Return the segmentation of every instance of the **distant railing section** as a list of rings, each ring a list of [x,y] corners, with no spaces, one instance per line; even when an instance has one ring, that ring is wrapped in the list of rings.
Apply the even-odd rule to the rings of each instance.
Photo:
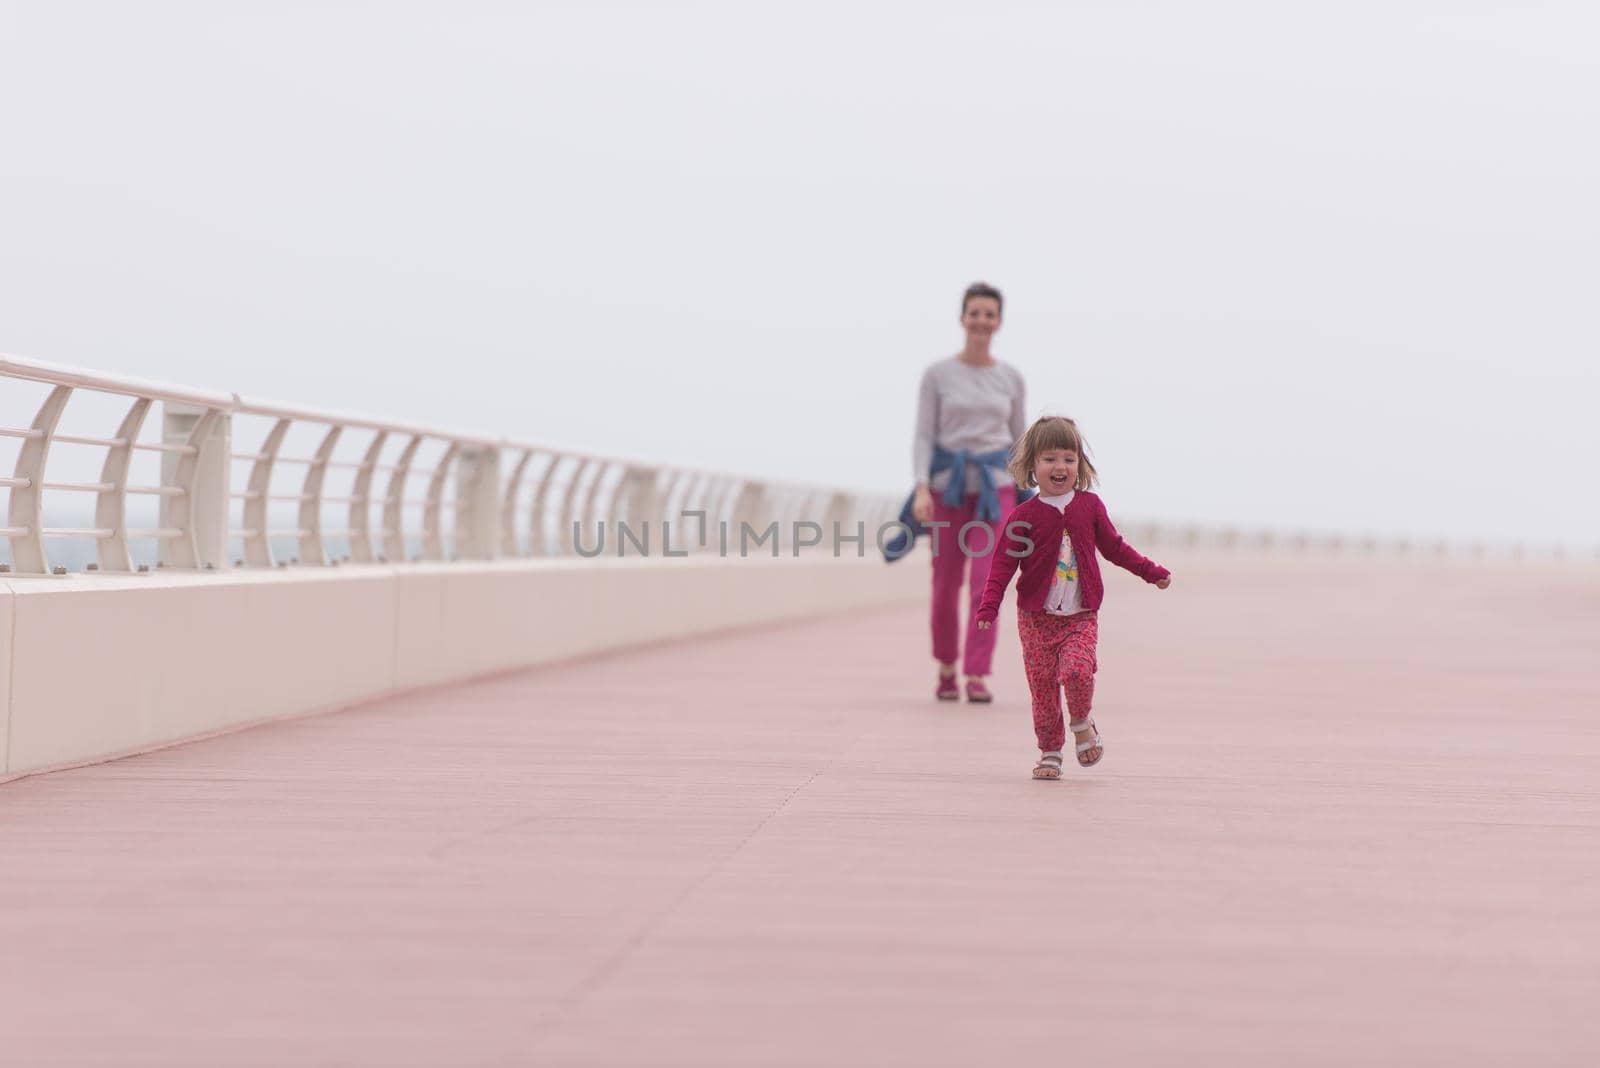
[[[1600,548],[1586,554],[1558,545],[1531,545],[1515,543],[1460,542],[1437,538],[1417,538],[1292,530],[1246,529],[1227,525],[1156,521],[1119,521],[1119,529],[1128,541],[1139,548],[1201,550],[1225,553],[1247,553],[1253,556],[1324,554],[1422,560],[1497,560],[1525,563],[1573,564],[1586,562],[1600,564]]]
[[[898,502],[889,496],[616,458],[163,384],[0,355],[0,377],[48,386],[29,426],[0,426],[0,436],[20,440],[12,477],[0,480],[9,497],[5,528],[14,572],[61,573],[48,548],[57,539],[89,540],[95,547],[88,569],[123,574],[137,570],[129,543],[154,538],[160,566],[196,569],[445,560],[673,553],[738,552],[741,523],[760,531],[776,527],[759,552],[832,551],[831,524],[865,531],[865,552],[876,552],[874,533],[897,514]],[[103,436],[65,434],[58,429],[70,401],[83,394],[123,401],[115,428]],[[45,474],[53,446],[64,444],[102,449],[95,480],[52,480]],[[89,526],[46,526],[45,491],[92,498],[94,519]],[[129,526],[128,499],[142,494],[159,500],[159,520],[149,527]],[[141,452],[160,456],[160,477],[137,484],[130,475]],[[235,447],[235,429],[247,420],[265,427],[258,444]],[[160,441],[139,440],[157,401],[162,404]],[[829,525],[830,535],[814,542],[807,524]],[[309,432],[311,445],[296,451],[288,442]]]

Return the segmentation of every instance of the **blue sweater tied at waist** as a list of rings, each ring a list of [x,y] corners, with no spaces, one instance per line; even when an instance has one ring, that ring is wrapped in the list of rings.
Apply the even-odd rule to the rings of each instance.
[[[951,476],[942,496],[943,503],[949,507],[960,507],[966,492],[966,472],[969,464],[977,465],[979,486],[975,519],[995,523],[1004,518],[1000,514],[999,489],[994,477],[994,467],[1005,467],[1010,457],[1010,449],[1002,448],[980,453],[963,450],[952,450],[936,445],[930,463],[929,478],[949,470]],[[886,561],[892,562],[908,554],[914,547],[917,538],[930,532],[930,528],[916,521],[913,512],[915,494],[915,489],[904,503],[898,518],[901,528],[882,546]],[[1032,496],[1033,490],[1018,490],[1017,504]]]

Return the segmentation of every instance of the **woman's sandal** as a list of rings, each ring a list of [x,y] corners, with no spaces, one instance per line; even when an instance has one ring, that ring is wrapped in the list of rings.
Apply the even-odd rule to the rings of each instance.
[[[1087,731],[1093,734],[1092,740],[1077,743],[1076,750],[1078,763],[1083,767],[1092,767],[1102,759],[1104,754],[1104,746],[1096,728],[1093,719],[1089,718],[1077,725],[1069,724],[1069,728],[1075,735]],[[1088,751],[1094,749],[1101,750],[1091,759],[1086,759],[1085,755]]]
[[[1042,754],[1032,773],[1032,777],[1037,780],[1056,780],[1060,778],[1062,769],[1062,756],[1060,752],[1049,752]]]

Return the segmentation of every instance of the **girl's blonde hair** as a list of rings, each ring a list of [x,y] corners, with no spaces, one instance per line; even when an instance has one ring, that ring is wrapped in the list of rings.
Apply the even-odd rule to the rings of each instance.
[[[1053,449],[1070,450],[1078,455],[1078,473],[1074,489],[1079,490],[1090,490],[1098,483],[1098,475],[1089,457],[1087,444],[1073,419],[1057,416],[1046,416],[1037,420],[1013,446],[1007,468],[1018,484],[1031,488],[1038,486],[1034,474],[1034,467],[1040,453]]]

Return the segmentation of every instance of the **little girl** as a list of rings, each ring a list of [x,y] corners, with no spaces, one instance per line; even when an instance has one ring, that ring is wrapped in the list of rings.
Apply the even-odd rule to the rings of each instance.
[[[1090,716],[1096,667],[1097,612],[1104,594],[1096,553],[1164,590],[1170,585],[1170,571],[1139,554],[1118,535],[1099,497],[1088,491],[1098,480],[1075,422],[1062,417],[1043,417],[1034,423],[1012,449],[1010,471],[1020,485],[1039,488],[1039,495],[1014,508],[1007,517],[999,553],[995,553],[977,618],[980,629],[991,628],[1013,574],[1018,568],[1018,623],[1041,757],[1032,772],[1035,779],[1060,779],[1064,733],[1061,692],[1065,686],[1079,764],[1093,767],[1103,756],[1103,745]]]

